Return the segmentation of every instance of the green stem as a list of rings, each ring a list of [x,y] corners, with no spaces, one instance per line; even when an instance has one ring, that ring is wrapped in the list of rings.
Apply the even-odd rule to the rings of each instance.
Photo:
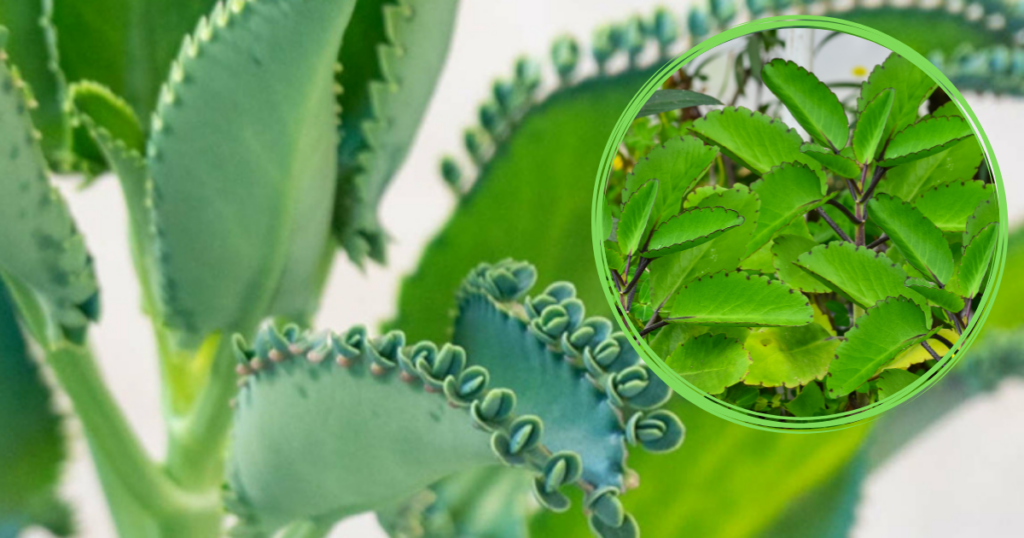
[[[101,458],[110,474],[141,507],[158,518],[178,513],[207,510],[220,504],[216,490],[212,494],[196,495],[183,491],[151,461],[136,437],[103,381],[89,348],[64,344],[47,351],[47,361],[72,402],[77,415],[81,421],[97,458]]]

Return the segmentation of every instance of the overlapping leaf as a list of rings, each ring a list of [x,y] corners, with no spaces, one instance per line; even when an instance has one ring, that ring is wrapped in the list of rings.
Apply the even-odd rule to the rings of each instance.
[[[719,100],[711,96],[683,89],[658,89],[641,108],[637,117],[659,114],[679,109],[703,105],[723,105]]]
[[[678,215],[669,219],[656,228],[647,249],[643,256],[651,258],[660,257],[701,245],[742,224],[745,220],[735,210],[715,207],[686,209]]]
[[[705,333],[689,340],[677,348],[665,359],[667,366],[697,388],[709,394],[720,394],[729,387],[743,380],[751,363],[750,356],[739,341],[724,334]]]
[[[834,153],[831,149],[814,144],[806,144],[801,147],[802,152],[823,165],[829,170],[840,177],[851,178],[855,178],[859,176],[861,169],[855,161],[846,155],[845,151],[838,153]]]
[[[927,275],[931,275],[943,284],[949,281],[954,271],[954,263],[952,253],[941,231],[917,209],[909,203],[885,194],[878,194],[869,201],[867,206],[870,217],[890,238],[910,265]]]
[[[956,282],[959,292],[966,297],[974,297],[979,291],[986,275],[993,255],[998,237],[998,224],[993,223],[981,230],[964,248],[956,276]]]
[[[885,255],[861,246],[856,246],[849,242],[833,241],[833,242],[815,247],[810,252],[800,255],[795,263],[817,275],[832,288],[846,296],[864,308],[871,307],[877,302],[888,297],[905,296],[915,298],[920,298],[919,294],[905,287],[906,273]]]
[[[849,125],[843,106],[836,95],[814,75],[801,66],[793,62],[780,59],[775,59],[763,66],[761,77],[765,85],[786,107],[797,121],[819,145],[843,148],[848,141]]]
[[[763,114],[740,107],[731,107],[720,110],[712,111],[691,125],[691,129],[701,138],[718,146],[733,159],[759,174],[767,173],[771,168],[785,162],[810,158],[799,153],[803,142],[799,135],[781,122]]]
[[[797,163],[784,163],[765,174],[762,178],[751,185],[751,190],[756,193],[761,201],[760,211],[756,228],[747,248],[748,255],[758,250],[770,240],[774,234],[801,216],[825,203],[826,199],[823,187],[817,175],[805,165]]]
[[[931,95],[937,85],[931,77],[915,66],[908,60],[892,52],[885,61],[873,69],[868,79],[863,83],[858,101],[858,111],[863,111],[868,103],[887,89],[896,89],[883,137],[887,137],[909,125],[917,119],[918,110],[923,102]]]
[[[673,300],[670,311],[670,320],[700,325],[788,326],[801,326],[812,322],[813,312],[806,297],[784,284],[762,276],[753,276],[738,272],[722,272],[706,276],[683,286]]]
[[[853,328],[846,333],[846,340],[836,348],[836,358],[830,368],[828,383],[830,394],[835,398],[851,393],[904,350],[923,341],[935,331],[929,329],[924,311],[912,301],[906,298],[890,297],[867,309],[864,315],[857,319]]]
[[[913,201],[915,207],[941,230],[945,232],[961,232],[966,230],[967,221],[979,204],[990,197],[992,193],[987,184],[980,181],[964,180],[935,186],[923,192]]]
[[[782,234],[774,239],[774,243],[771,250],[773,254],[773,264],[780,279],[791,286],[804,292],[817,293],[825,293],[830,291],[829,287],[802,268],[793,263],[802,255],[810,251],[819,244],[812,239],[790,234]]]
[[[922,346],[912,346],[901,353],[889,363],[885,365],[886,370],[893,369],[906,369],[916,364],[919,364],[934,359],[930,352]],[[944,356],[950,349],[938,339],[933,339],[928,342],[930,347],[940,356]],[[954,330],[948,329],[939,329],[936,334],[943,337],[954,344],[960,337]]]
[[[658,180],[652,179],[639,188],[629,199],[625,201],[621,216],[616,230],[616,234],[621,252],[625,255],[635,253],[641,245],[656,200],[659,184]]]
[[[958,312],[964,308],[964,302],[962,298],[947,290],[939,288],[936,284],[931,281],[923,279],[910,277],[907,281],[907,287],[922,295],[931,302],[944,309],[954,312]]]
[[[974,177],[983,160],[983,154],[975,137],[968,137],[947,150],[928,157],[889,169],[879,185],[877,191],[891,194],[901,199],[910,201],[933,187],[955,181],[961,181]]]
[[[853,149],[857,161],[866,165],[871,163],[878,151],[879,144],[886,133],[886,127],[895,98],[895,91],[891,88],[886,88],[873,97],[861,110],[853,136]]]
[[[745,343],[745,348],[749,351],[752,361],[745,383],[751,385],[795,387],[805,385],[815,379],[824,379],[840,341],[829,334],[823,326],[816,322],[802,327],[765,328],[752,331]]]
[[[895,369],[887,369],[880,374],[877,382],[879,399],[883,400],[894,395],[906,387],[918,380],[918,376],[905,370]]]
[[[904,164],[940,153],[952,147],[963,140],[974,135],[969,123],[958,117],[946,116],[925,119],[908,127],[894,135],[887,145],[881,165],[887,167],[891,167]]]
[[[682,200],[713,163],[718,153],[717,147],[707,145],[691,135],[671,139],[654,149],[645,157],[636,163],[631,173],[627,176],[622,195],[624,200],[628,198],[645,183],[651,179],[659,179],[659,191],[654,212],[655,218],[660,222],[677,213],[682,205]]]

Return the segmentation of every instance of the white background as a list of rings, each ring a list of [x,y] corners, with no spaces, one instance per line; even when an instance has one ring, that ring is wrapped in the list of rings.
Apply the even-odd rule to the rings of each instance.
[[[509,75],[514,59],[524,53],[546,59],[551,40],[566,32],[588,41],[592,30],[602,23],[620,21],[635,13],[647,15],[662,2],[610,0],[566,1],[539,0],[495,1],[465,0],[462,5],[449,60],[416,145],[383,202],[382,221],[394,237],[388,267],[372,266],[362,273],[342,258],[337,262],[318,325],[338,328],[361,322],[370,326],[393,315],[399,278],[413,269],[424,244],[440,228],[454,204],[436,171],[441,154],[461,154],[461,130],[475,121],[476,105],[487,96],[492,78]],[[1020,536],[1018,517],[1024,504],[1024,382],[1007,382],[994,394],[971,401],[925,434],[871,477],[866,486],[854,533],[856,537]],[[72,209],[96,257],[106,309],[102,323],[92,334],[106,377],[146,447],[157,455],[163,455],[165,439],[161,418],[155,352],[147,322],[138,312],[139,299],[125,241],[126,219],[115,180],[107,178],[84,192],[68,188]],[[1024,102],[990,96],[967,95],[990,138],[1004,175],[1012,216],[1024,215],[1024,190],[1017,176],[1024,170],[1018,129],[1024,119]],[[68,469],[63,494],[78,508],[77,517],[83,536],[106,537],[115,534],[77,424],[71,423],[74,458]],[[854,65],[872,65],[852,47],[827,64],[814,66],[823,78],[851,79]],[[333,536],[384,537],[372,515],[351,518],[334,531]],[[587,57],[584,70],[594,70]]]

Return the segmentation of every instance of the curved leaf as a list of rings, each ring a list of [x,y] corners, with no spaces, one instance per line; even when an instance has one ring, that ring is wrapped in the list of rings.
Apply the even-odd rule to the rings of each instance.
[[[651,179],[659,179],[659,190],[654,215],[659,223],[679,212],[682,200],[710,167],[718,154],[718,149],[713,146],[708,146],[695,137],[683,136],[670,139],[662,145],[651,150],[649,154],[635,164],[631,173],[627,176],[622,195],[624,200],[628,198],[645,183]]]
[[[886,132],[886,127],[894,101],[895,91],[891,88],[886,88],[876,95],[864,106],[859,115],[853,136],[853,148],[857,161],[866,165],[871,163],[878,151],[879,144]]]
[[[828,148],[814,144],[805,144],[801,147],[801,151],[823,165],[829,170],[840,177],[849,178],[857,178],[861,172],[860,166],[852,159],[842,154],[835,153]]]
[[[705,333],[689,340],[680,346],[665,359],[667,366],[697,388],[711,395],[723,393],[726,388],[743,380],[751,363],[750,356],[739,341],[722,334]]]
[[[935,186],[921,193],[913,202],[915,207],[941,230],[945,232],[965,232],[968,219],[974,212],[976,207],[992,195],[986,183],[973,180],[951,182]]]
[[[817,175],[805,165],[797,163],[785,163],[772,169],[760,179],[751,184],[750,189],[757,194],[761,202],[757,226],[747,248],[748,255],[758,250],[770,240],[775,234],[801,216],[825,203],[824,189]]]
[[[955,181],[961,181],[974,177],[983,160],[983,154],[976,138],[970,137],[955,144],[952,148],[932,156],[888,169],[878,187],[877,192],[884,192],[905,200],[913,200],[928,189],[936,186]]]
[[[884,62],[873,69],[867,80],[863,83],[858,101],[858,111],[863,112],[869,102],[887,89],[896,89],[893,102],[886,125],[883,138],[887,138],[916,121],[920,106],[932,93],[937,86],[936,82],[909,61],[895,53],[891,53]]]
[[[933,359],[932,355],[925,349],[921,346],[912,346],[901,353],[884,367],[883,373],[891,369],[906,369],[916,364],[920,364]],[[937,339],[932,339],[929,343],[933,350],[941,356],[944,356],[950,349]],[[942,336],[954,344],[959,339],[959,335],[954,331],[950,329],[939,329],[936,334]]]
[[[700,278],[682,287],[672,303],[670,320],[700,325],[787,326],[801,326],[810,323],[813,318],[813,312],[806,297],[784,284],[773,281],[767,277],[746,275],[741,272],[722,272]]]
[[[967,245],[985,229],[991,224],[999,223],[999,210],[998,203],[993,192],[990,197],[979,203],[974,209],[970,216],[967,220],[962,238],[962,244]]]
[[[905,298],[896,297],[886,299],[867,309],[846,334],[846,340],[836,348],[836,358],[830,368],[828,385],[831,397],[840,397],[851,393],[907,348],[917,345],[935,332],[928,327],[924,311],[912,301]]]
[[[948,117],[927,118],[907,127],[893,136],[886,147],[883,160],[879,164],[886,167],[891,167],[928,157],[944,151],[952,147],[962,140],[973,136],[973,131],[969,123],[958,117]]]
[[[846,147],[849,134],[849,126],[845,111],[837,96],[813,74],[794,62],[776,58],[762,67],[761,78],[770,91],[783,103],[797,121],[819,145],[839,148]]]
[[[947,283],[953,274],[954,266],[952,253],[941,231],[918,210],[913,205],[886,194],[877,194],[867,204],[869,218],[887,234],[907,261],[914,267],[926,275],[930,274],[941,283]]]
[[[801,255],[810,251],[819,244],[812,239],[790,234],[782,234],[774,239],[774,243],[771,250],[773,254],[773,264],[780,279],[789,285],[804,292],[813,293],[826,293],[830,291],[829,287],[802,268],[794,264]]]
[[[905,287],[906,273],[885,255],[867,248],[840,241],[834,241],[827,244],[814,247],[810,252],[800,255],[795,263],[817,275],[832,288],[841,293],[864,308],[871,307],[877,302],[888,297],[906,296],[917,299],[921,296]]]
[[[669,219],[655,229],[646,252],[642,253],[643,257],[656,258],[698,246],[714,239],[729,230],[741,225],[745,219],[733,210],[724,208],[712,207],[710,208],[694,208],[685,210],[678,215]]]
[[[642,107],[637,117],[659,114],[679,109],[703,105],[723,105],[720,101],[712,96],[681,89],[660,89],[655,91],[651,97]]]
[[[164,304],[169,324],[195,337],[219,330],[247,330],[264,316],[274,314],[300,320],[315,307],[324,276],[325,261],[333,250],[329,233],[337,162],[337,138],[332,68],[354,2],[293,2],[278,0],[261,2],[239,2],[217,8],[186,42],[165,86],[154,118],[147,156],[154,187],[153,208]],[[235,118],[229,122],[208,122],[211,116]]]
[[[627,256],[636,252],[640,246],[655,204],[659,185],[658,180],[652,179],[639,188],[624,204],[616,230],[616,234],[621,252]]]
[[[772,168],[784,162],[810,158],[802,155],[799,150],[803,143],[799,135],[780,121],[742,107],[729,107],[724,109],[712,111],[691,124],[690,129],[701,138],[722,148],[725,153],[744,166],[759,174],[765,174]]]
[[[964,307],[964,302],[962,298],[951,292],[937,287],[932,281],[912,277],[907,279],[906,286],[920,294],[933,303],[944,309],[954,312],[960,312]]]
[[[879,401],[894,395],[917,380],[919,376],[905,370],[895,369],[885,369],[879,376],[877,383]]]
[[[817,383],[810,383],[800,391],[800,393],[792,400],[785,404],[785,408],[796,417],[810,417],[824,414],[825,408],[825,401],[823,393],[821,389]],[[833,355],[829,354],[829,360],[831,360]]]
[[[973,298],[979,292],[989,267],[998,237],[998,223],[992,223],[980,231],[964,248],[956,276],[957,283],[959,290],[964,296]]]
[[[764,328],[752,331],[745,342],[745,348],[749,351],[752,361],[749,372],[744,382],[749,385],[761,385],[767,387],[795,387],[807,384],[816,379],[823,379],[835,354],[835,350],[841,341],[832,337],[825,328],[817,323],[812,323],[803,327]]]

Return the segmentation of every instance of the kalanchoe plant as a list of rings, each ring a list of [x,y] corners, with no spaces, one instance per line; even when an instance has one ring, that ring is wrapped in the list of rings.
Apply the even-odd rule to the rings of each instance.
[[[760,79],[807,134],[807,139],[778,119],[739,106],[710,111],[694,122],[663,114],[659,122],[679,125],[689,132],[671,138],[636,161],[615,198],[622,198],[612,240],[606,242],[612,280],[619,297],[617,310],[629,318],[674,371],[700,389],[747,408],[779,414],[814,416],[858,408],[893,394],[938,362],[962,335],[980,297],[997,239],[998,211],[995,194],[972,130],[951,101],[920,117],[918,108],[937,92],[935,81],[894,53],[874,69],[860,89],[855,108],[847,110],[834,91],[796,63],[775,58],[758,69]]]

